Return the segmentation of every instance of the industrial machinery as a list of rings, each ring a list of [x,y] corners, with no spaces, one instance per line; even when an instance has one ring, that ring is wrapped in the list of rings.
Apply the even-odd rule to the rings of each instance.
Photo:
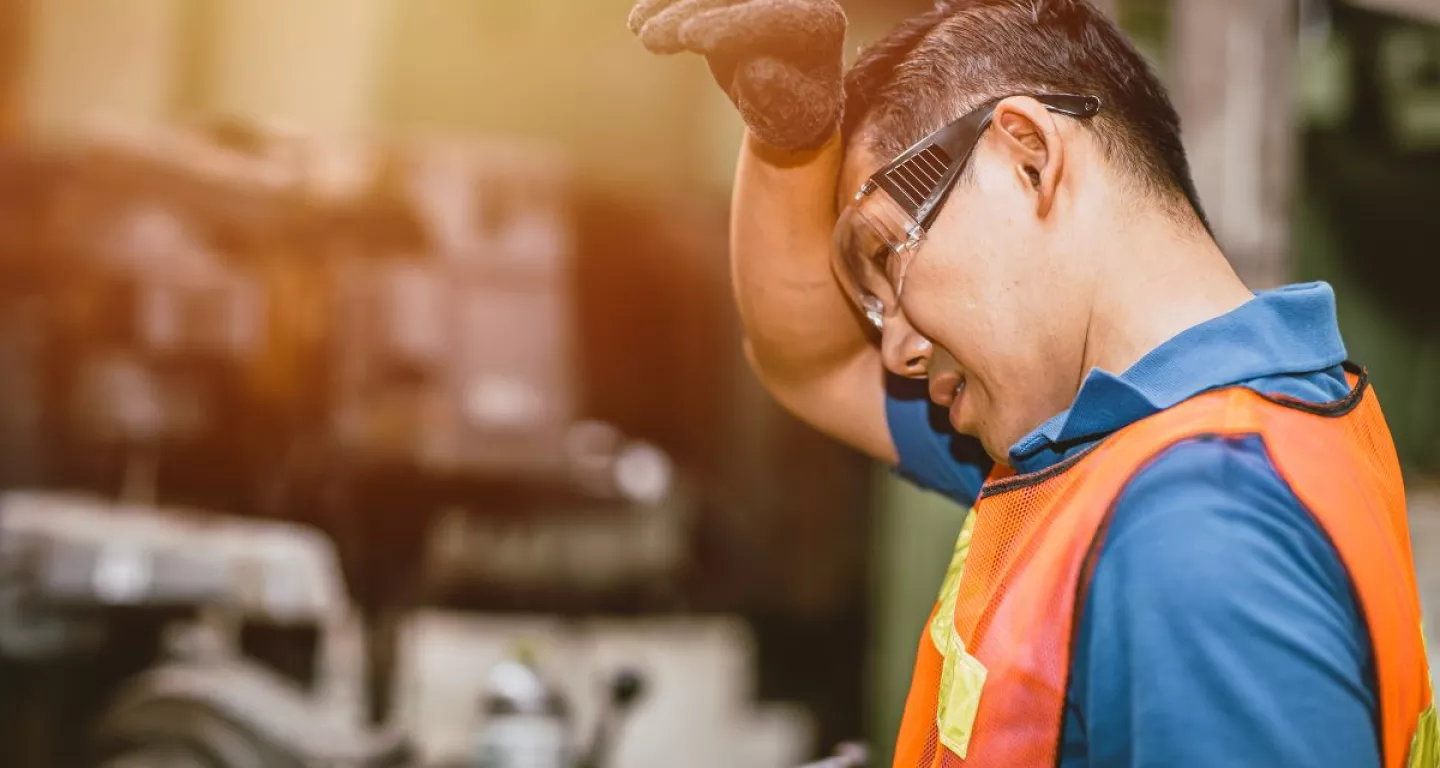
[[[115,504],[77,494],[11,493],[0,497],[0,660],[25,683],[5,692],[21,706],[50,706],[48,729],[56,741],[72,741],[65,755],[37,755],[33,749],[46,733],[20,733],[11,744],[21,766],[46,764],[198,768],[332,765],[359,768],[402,765],[408,758],[406,742],[396,734],[364,727],[358,709],[363,671],[358,631],[331,544],[313,531],[290,524],[241,520],[193,511]],[[316,638],[316,663],[309,679],[291,679],[242,653],[241,633],[251,625],[308,627]],[[34,675],[61,664],[113,670],[106,678]],[[135,655],[116,650],[137,647],[133,618],[150,617],[147,647]]]
[[[762,594],[771,605],[838,603],[838,579],[803,578],[775,589],[776,558],[738,556],[740,537],[768,541],[754,494],[725,481],[734,438],[713,435],[709,413],[687,437],[679,424],[699,400],[735,408],[728,369],[694,344],[683,350],[688,379],[660,379],[634,363],[653,346],[672,346],[703,318],[697,277],[642,307],[630,298],[670,283],[672,242],[643,240],[648,228],[602,211],[606,235],[590,249],[623,251],[623,268],[580,267],[567,166],[548,150],[520,144],[433,140],[321,143],[245,124],[128,129],[111,126],[71,145],[6,147],[0,160],[0,437],[0,709],[6,764],[34,768],[117,766],[398,765],[409,759],[394,729],[419,730],[398,714],[409,702],[405,634],[419,611],[644,617],[735,613],[745,595]],[[777,714],[749,692],[722,700],[736,718],[714,726],[717,742],[776,768],[801,762],[810,721],[794,713]],[[623,710],[634,691],[616,685],[568,692],[587,714],[575,736],[584,768],[598,768],[618,729],[592,706],[607,699]],[[755,651],[739,634],[723,645],[656,642],[648,646],[696,661]],[[678,248],[721,243],[723,215],[713,231],[671,216],[665,224],[689,237]],[[792,539],[835,528],[826,496],[807,494],[816,526],[793,525]],[[675,723],[642,712],[643,733],[678,733]],[[681,303],[689,310],[684,332],[655,320]],[[651,676],[646,689],[666,697],[670,682]],[[813,461],[785,471],[834,475]],[[462,692],[464,718],[478,715],[470,690]],[[748,659],[744,680],[766,665]],[[835,710],[858,709],[826,693]],[[646,285],[629,284],[648,262]],[[832,545],[804,563],[813,571]],[[585,391],[603,379],[606,397]],[[657,407],[652,389],[674,400]],[[737,514],[710,514],[720,502]]]
[[[0,425],[0,593],[0,729],[25,768],[110,766],[395,765],[406,759],[403,741],[386,730],[396,620],[426,598],[483,589],[530,596],[588,585],[592,594],[666,585],[683,564],[691,517],[684,483],[664,450],[582,416],[572,346],[571,243],[563,166],[546,153],[513,145],[435,142],[346,148],[231,124],[130,132],[112,127],[77,144],[17,151],[0,159],[9,169],[0,233]]]
[[[53,711],[31,713],[51,724],[69,724],[55,739],[74,740],[68,754],[39,756],[32,750],[47,734],[22,733],[6,747],[18,766],[55,764],[102,768],[399,768],[418,765],[418,757],[398,730],[364,726],[362,641],[331,544],[312,530],[292,524],[238,519],[190,510],[116,504],[81,495],[31,492],[0,495],[0,665],[23,672],[60,664],[85,665],[114,654],[129,616],[155,616],[150,650],[107,679],[19,676],[47,695],[27,695],[26,684],[5,692],[28,706],[49,705]],[[542,694],[538,678],[519,662],[503,662],[494,668],[484,701],[489,750],[476,756],[480,766],[523,768],[525,750],[533,749],[537,722],[566,710],[558,694]],[[572,748],[569,723],[555,720],[554,768],[606,768],[618,727],[645,688],[642,675],[621,667],[610,682],[590,739]],[[289,676],[244,653],[243,629],[256,624],[312,628],[315,636],[315,661],[309,676]]]
[[[0,477],[9,487],[77,489],[143,503],[163,499],[239,514],[311,522],[335,538],[346,570],[394,583],[373,560],[375,536],[384,538],[384,558],[419,562],[434,521],[460,508],[483,518],[513,520],[545,507],[579,510],[588,527],[609,519],[622,531],[648,524],[650,546],[639,558],[621,551],[619,561],[649,563],[625,581],[651,580],[676,567],[685,534],[681,479],[665,451],[584,416],[574,317],[574,247],[565,165],[545,150],[515,144],[433,140],[354,146],[320,143],[243,124],[137,130],[109,128],[75,144],[18,151],[0,161],[20,183],[0,186],[8,204],[0,228],[0,422]],[[367,610],[374,608],[368,582],[351,580]],[[676,512],[635,516],[636,507]]]

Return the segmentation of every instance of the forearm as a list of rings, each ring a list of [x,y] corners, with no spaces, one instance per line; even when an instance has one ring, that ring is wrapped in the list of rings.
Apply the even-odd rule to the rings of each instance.
[[[747,136],[738,163],[731,222],[732,277],[739,311],[754,364],[768,380],[801,383],[847,365],[870,349],[867,338],[835,281],[830,264],[831,233],[834,225],[836,185],[844,152],[838,136],[817,151],[802,153],[778,153]]]
[[[879,356],[833,276],[830,257],[837,179],[844,154],[838,138],[813,153],[778,155],[747,135],[739,163],[732,217],[732,278],[746,338],[747,355],[762,384],[784,407],[819,430],[886,463],[894,464],[898,457],[885,420],[883,373]]]

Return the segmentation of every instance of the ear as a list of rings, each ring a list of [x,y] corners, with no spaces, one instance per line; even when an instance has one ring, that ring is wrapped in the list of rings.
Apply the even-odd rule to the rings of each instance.
[[[1020,96],[1005,99],[996,106],[992,120],[992,130],[1006,158],[1015,169],[1016,179],[1034,198],[1037,216],[1046,217],[1053,207],[1065,167],[1065,143],[1062,139],[1056,119],[1045,107],[1033,98]]]

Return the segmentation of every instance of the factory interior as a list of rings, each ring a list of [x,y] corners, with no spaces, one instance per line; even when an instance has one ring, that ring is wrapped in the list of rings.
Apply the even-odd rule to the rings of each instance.
[[[576,768],[794,768],[862,744],[874,765],[888,765],[920,636],[966,513],[797,421],[767,395],[746,363],[727,262],[731,186],[744,126],[698,57],[657,62],[625,27],[631,0],[0,0],[0,670],[0,766],[19,768],[486,766],[476,749],[509,677],[534,675]],[[1440,2],[1425,0],[1115,0],[1104,4],[1152,60],[1177,98],[1200,188],[1227,253],[1253,289],[1319,279],[1334,285],[1351,358],[1366,365],[1383,399],[1405,474],[1422,598],[1440,607],[1440,312],[1434,311],[1440,180]],[[933,3],[926,0],[844,0],[854,50]],[[176,743],[209,743],[206,760],[178,754]]]

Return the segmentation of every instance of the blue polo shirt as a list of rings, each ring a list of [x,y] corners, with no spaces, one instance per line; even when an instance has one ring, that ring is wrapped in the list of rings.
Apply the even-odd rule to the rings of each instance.
[[[1380,766],[1372,646],[1349,579],[1332,544],[1276,470],[1259,438],[1197,439],[1177,444],[1136,474],[1118,499],[1074,641],[1061,749],[1061,766],[1288,766]],[[1128,425],[1208,390],[1235,385],[1323,404],[1349,393],[1332,289],[1317,282],[1258,294],[1244,306],[1173,337],[1120,375],[1096,370],[1087,375],[1070,409],[1050,419],[1011,448],[1010,463],[1019,473],[1041,471]],[[968,506],[973,503],[990,466],[973,442],[951,431],[943,413],[897,383],[886,406],[903,476]]]

